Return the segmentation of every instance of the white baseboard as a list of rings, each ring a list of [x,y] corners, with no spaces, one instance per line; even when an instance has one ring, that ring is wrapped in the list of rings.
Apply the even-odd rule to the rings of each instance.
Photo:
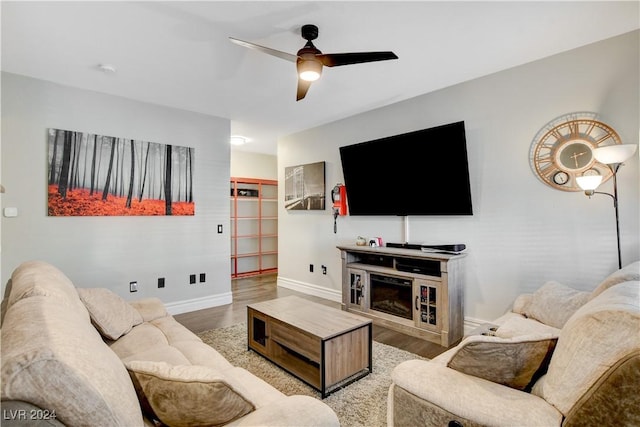
[[[472,331],[482,325],[487,323],[491,323],[491,321],[480,319],[475,318],[465,317],[464,322],[464,334],[465,336],[469,335]]]
[[[342,302],[342,291],[330,289],[316,285],[278,276],[277,281],[277,286],[297,291],[303,293],[327,299],[333,301],[338,302]]]
[[[169,303],[165,304],[167,311],[172,315],[184,313],[209,308],[233,303],[232,302],[232,295],[231,291],[226,293],[197,298]]]

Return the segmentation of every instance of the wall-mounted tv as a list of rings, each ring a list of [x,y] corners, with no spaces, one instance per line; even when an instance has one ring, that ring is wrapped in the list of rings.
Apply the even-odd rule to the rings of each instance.
[[[464,121],[440,126],[341,147],[339,148],[347,196],[349,215],[409,216],[446,215],[473,215]]]

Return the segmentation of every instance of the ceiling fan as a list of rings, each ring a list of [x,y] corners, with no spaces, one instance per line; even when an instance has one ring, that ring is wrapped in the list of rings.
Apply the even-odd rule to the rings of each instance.
[[[253,49],[296,63],[298,73],[297,96],[297,101],[304,98],[312,82],[317,80],[321,74],[323,66],[331,67],[361,63],[397,59],[399,58],[391,51],[369,52],[336,53],[332,54],[324,54],[313,45],[312,41],[318,37],[318,27],[312,24],[302,25],[301,32],[302,38],[308,41],[303,48],[298,51],[295,55],[273,49],[237,39],[229,37],[230,41],[244,47]]]

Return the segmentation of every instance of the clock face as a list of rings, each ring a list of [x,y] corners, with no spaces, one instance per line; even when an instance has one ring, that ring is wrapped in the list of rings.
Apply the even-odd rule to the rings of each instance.
[[[575,141],[571,140],[556,149],[557,163],[564,167],[565,170],[576,171],[585,169],[593,163],[592,147],[588,143],[581,141]]]
[[[560,171],[554,174],[552,179],[555,184],[560,185],[564,185],[568,182],[569,178],[568,174],[566,172]]]
[[[598,147],[622,143],[618,135],[610,126],[595,119],[596,115],[592,113],[571,113],[553,120],[546,125],[537,133],[532,142],[530,153],[530,161],[533,171],[540,180],[553,188],[565,191],[582,191],[575,179],[584,174],[599,174],[603,176],[603,182],[612,177],[612,171],[607,166],[596,161],[593,155],[592,150]]]

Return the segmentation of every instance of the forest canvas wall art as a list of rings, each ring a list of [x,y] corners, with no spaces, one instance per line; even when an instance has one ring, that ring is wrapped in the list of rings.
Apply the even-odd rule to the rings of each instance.
[[[48,216],[136,216],[169,215],[175,216],[194,215],[196,206],[193,197],[193,148],[68,130],[48,129]]]

